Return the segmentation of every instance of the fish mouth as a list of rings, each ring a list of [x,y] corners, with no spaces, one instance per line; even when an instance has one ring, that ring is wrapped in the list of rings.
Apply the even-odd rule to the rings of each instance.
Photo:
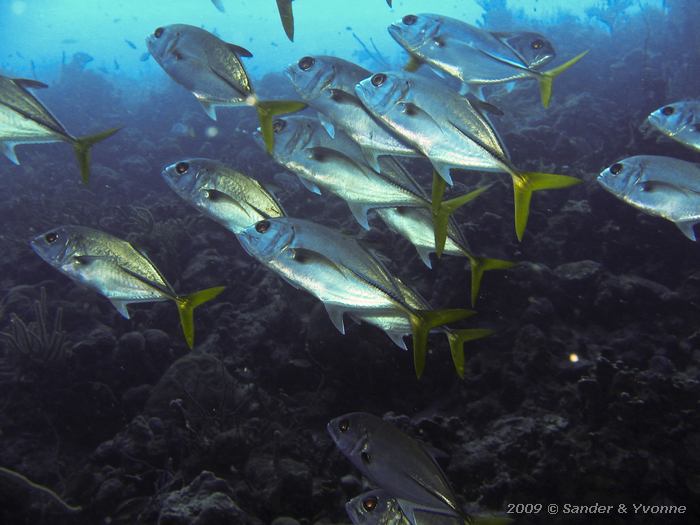
[[[307,72],[303,75],[298,71],[298,65],[294,63],[285,68],[284,73],[291,82],[301,98],[307,101],[316,97],[325,90],[331,87],[335,74],[334,70],[328,71],[320,66],[309,79]]]

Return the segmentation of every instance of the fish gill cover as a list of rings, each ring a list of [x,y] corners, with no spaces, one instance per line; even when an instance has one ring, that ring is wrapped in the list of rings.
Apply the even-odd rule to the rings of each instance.
[[[0,522],[5,523],[130,523],[347,524],[363,517],[415,524],[512,519],[527,523],[697,523],[700,519],[699,255],[694,227],[699,218],[700,5],[696,0],[476,1],[181,0],[172,2],[1,0],[0,5],[0,239]],[[356,412],[380,417],[423,451],[398,464],[404,449],[366,433],[344,457],[324,427]],[[420,472],[437,472],[450,488],[448,509],[400,497],[448,497],[420,479]],[[390,515],[371,516],[377,498],[355,498],[372,488],[393,504]]]

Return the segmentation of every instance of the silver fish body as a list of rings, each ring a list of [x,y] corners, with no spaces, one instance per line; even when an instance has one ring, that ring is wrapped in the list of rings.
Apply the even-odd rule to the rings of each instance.
[[[256,180],[217,161],[201,158],[194,158],[180,161],[165,167],[161,174],[168,185],[182,198],[191,205],[218,222],[235,234],[239,234],[245,229],[266,218],[286,216],[284,210],[275,197]]]
[[[48,263],[72,279],[81,282],[109,299],[124,317],[129,318],[125,305],[131,303],[161,301],[176,297],[176,293],[151,261],[128,242],[101,231],[79,226],[59,226],[34,238],[31,242],[32,249]]]
[[[350,312],[374,312],[404,308],[401,302],[401,295],[395,280],[377,259],[351,238],[325,227],[300,219],[278,218],[263,221],[244,231],[239,238],[248,253],[280,275],[294,287],[306,290],[323,302],[331,319],[340,332],[344,333],[343,314]]]
[[[688,100],[672,103],[664,106],[651,113],[647,118],[648,122],[665,135],[696,151],[700,151],[700,100]]]
[[[85,227],[68,225],[57,227],[33,238],[30,246],[42,259],[72,279],[85,285],[109,299],[122,317],[129,318],[127,304],[173,300],[177,306],[183,332],[188,345],[191,349],[194,344],[194,308],[218,296],[225,288],[216,287],[198,291],[187,295],[178,295],[158,269],[145,254],[137,250],[128,242],[101,231]]]
[[[168,75],[187,90],[191,91],[212,118],[216,119],[215,108],[221,106],[256,105],[253,90],[249,77],[240,59],[241,56],[251,56],[250,52],[238,46],[227,43],[204,29],[186,24],[174,24],[158,28],[145,39],[149,52]]]
[[[0,147],[3,153],[15,163],[19,163],[13,149],[16,144],[47,143],[64,141],[70,142],[72,138],[59,121],[29,92],[26,88],[46,88],[46,85],[32,80],[16,79],[0,76]]]
[[[693,226],[700,221],[700,165],[670,157],[641,155],[631,157],[618,161],[602,171],[597,180],[605,189],[623,201],[648,214],[658,216],[674,222],[690,240],[697,241]]]
[[[414,510],[429,510],[455,517],[464,516],[451,486],[439,465],[420,443],[401,431],[393,425],[371,414],[360,412],[354,412],[335,418],[328,423],[327,429],[339,450],[369,479],[399,500],[401,508],[411,522],[415,523]]]
[[[411,523],[402,510],[398,500],[386,491],[381,489],[377,489],[359,495],[347,502],[345,507],[353,525],[463,525],[464,521],[460,518],[425,512],[418,512],[414,513],[415,524]]]
[[[324,56],[307,56],[300,59],[297,64],[290,65],[285,71],[297,92],[303,100],[320,113],[320,117],[330,135],[334,134],[336,127],[344,130],[362,149],[369,163],[373,168],[378,169],[378,157],[385,155],[393,155],[414,157],[419,156],[415,149],[394,135],[370,115],[355,94],[354,87],[358,82],[370,75],[369,71],[348,61],[336,57]]]
[[[438,172],[448,183],[452,183],[450,168],[457,167],[466,169],[509,173],[508,154],[502,141],[489,121],[463,97],[437,81],[404,72],[388,72],[376,74],[359,82],[355,90],[361,101],[375,117],[428,158]]]
[[[367,215],[369,209],[402,206],[419,206],[429,208],[431,203],[421,194],[416,192],[410,184],[403,184],[395,178],[385,176],[375,171],[369,166],[353,157],[353,152],[346,154],[341,142],[338,141],[342,150],[331,148],[336,139],[329,141],[319,137],[325,133],[320,123],[307,120],[288,119],[288,124],[277,131],[273,156],[275,160],[297,175],[308,188],[316,192],[327,191],[345,200],[359,224],[369,230]],[[315,145],[325,143],[329,145]]]
[[[407,15],[389,27],[389,33],[407,51],[420,62],[425,63],[456,78],[462,82],[466,90],[471,89],[481,95],[480,90],[482,86],[506,83],[536,77],[540,74],[537,69],[555,58],[554,46],[541,34],[529,32],[501,33],[487,31],[456,19],[434,14],[427,14]]]
[[[16,164],[20,164],[14,149],[18,144],[32,144],[62,142],[67,142],[72,145],[80,168],[83,183],[87,184],[89,177],[89,151],[94,144],[103,140],[117,132],[119,128],[114,128],[91,136],[77,137],[71,135],[40,101],[29,92],[27,88],[47,88],[47,85],[37,81],[24,79],[14,79],[0,75],[0,152]]]
[[[511,163],[503,142],[487,118],[467,100],[441,83],[406,72],[389,72],[376,74],[358,83],[355,90],[359,98],[372,114],[428,158],[439,175],[448,183],[452,183],[451,168],[507,173],[511,176],[514,193],[514,219],[516,235],[521,240],[527,224],[532,193],[539,190],[564,188],[581,182],[573,177],[547,173],[518,171]]]

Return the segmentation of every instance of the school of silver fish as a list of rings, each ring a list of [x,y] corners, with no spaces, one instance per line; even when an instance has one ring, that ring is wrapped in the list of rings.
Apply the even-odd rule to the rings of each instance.
[[[182,23],[158,27],[145,39],[150,54],[171,79],[193,94],[212,120],[217,118],[217,108],[243,106],[255,108],[261,125],[253,137],[276,162],[295,175],[306,189],[324,199],[341,199],[362,229],[374,227],[372,217],[379,216],[387,228],[412,243],[423,263],[432,269],[431,254],[466,257],[471,267],[470,307],[476,303],[485,270],[508,270],[515,262],[476,255],[464,235],[454,213],[489,189],[489,183],[445,200],[444,195],[454,176],[469,178],[464,172],[505,173],[513,181],[515,237],[524,239],[533,192],[570,187],[582,181],[567,175],[518,170],[489,115],[502,113],[487,101],[490,89],[535,79],[543,107],[551,105],[553,80],[584,57],[586,50],[553,69],[542,69],[556,58],[555,46],[540,33],[491,31],[439,14],[407,14],[388,27],[389,34],[409,55],[404,70],[373,71],[338,57],[305,55],[284,70],[300,100],[260,100],[242,61],[253,53],[200,28]],[[424,372],[430,333],[445,335],[457,375],[465,377],[464,343],[491,335],[489,328],[456,328],[450,325],[474,316],[475,311],[463,308],[437,309],[389,268],[382,257],[358,238],[306,217],[289,217],[273,190],[251,176],[212,158],[185,158],[162,168],[162,179],[182,200],[233,233],[247,254],[288,283],[321,301],[335,327],[344,335],[346,317],[378,327],[401,349],[407,350],[405,338],[411,337],[415,372],[419,379]],[[356,496],[346,504],[353,524],[437,525],[509,522],[500,516],[467,516],[438,463],[423,445],[376,416],[357,412],[335,418],[327,429],[341,452],[380,489]],[[194,347],[194,309],[225,291],[221,286],[179,295],[150,258],[129,242],[102,231],[76,225],[58,225],[30,240],[33,251],[61,273],[106,297],[123,317],[129,318],[128,304],[172,300],[176,305],[186,345]],[[700,165],[666,156],[637,155],[616,161],[601,172],[597,180],[604,189],[643,212],[671,220],[691,241],[697,239],[693,226],[700,222]],[[19,165],[15,145],[66,141],[73,146],[83,183],[89,183],[90,147],[118,132],[118,127],[83,137],[72,136],[30,90],[49,87],[38,81],[0,76],[0,152]],[[700,151],[700,100],[684,100],[664,105],[648,115],[647,122],[662,134],[695,151]],[[295,28],[291,0],[276,0],[285,35],[293,42]],[[407,166],[406,159],[423,159],[433,182],[429,192]],[[220,13],[226,12],[222,0],[211,0]],[[430,68],[439,75],[422,75],[418,69]],[[460,87],[453,89],[447,78],[455,78]],[[279,117],[305,110],[304,114]]]

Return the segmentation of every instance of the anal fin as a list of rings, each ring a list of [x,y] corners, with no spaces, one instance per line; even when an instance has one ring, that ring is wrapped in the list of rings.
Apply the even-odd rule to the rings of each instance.
[[[21,164],[20,163],[17,157],[14,149],[17,143],[7,142],[0,142],[0,151],[12,162],[17,165]]]
[[[699,221],[690,220],[692,221],[681,221],[675,222],[676,225],[686,237],[693,241],[697,241],[696,235],[694,229],[695,224]]]
[[[126,302],[114,299],[111,299],[111,302],[118,312],[126,319],[130,319],[130,315],[127,308],[127,304]]]
[[[367,215],[370,207],[366,204],[347,202],[350,210],[357,221],[365,230],[369,230],[370,228]]]
[[[336,328],[341,334],[345,335],[345,331],[343,318],[344,310],[339,307],[335,305],[324,303],[325,308],[328,314],[331,321]]]

